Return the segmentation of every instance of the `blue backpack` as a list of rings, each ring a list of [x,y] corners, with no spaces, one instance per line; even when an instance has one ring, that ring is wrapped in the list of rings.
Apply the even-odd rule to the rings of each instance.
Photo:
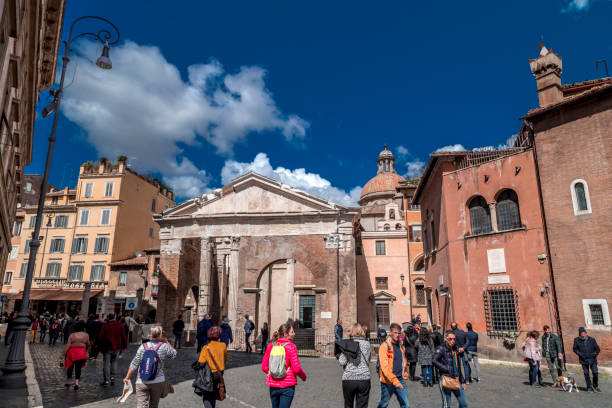
[[[141,380],[146,381],[150,381],[155,379],[159,370],[160,360],[159,356],[157,352],[162,343],[158,342],[154,347],[150,347],[148,342],[143,345],[145,350],[139,367],[139,376]]]

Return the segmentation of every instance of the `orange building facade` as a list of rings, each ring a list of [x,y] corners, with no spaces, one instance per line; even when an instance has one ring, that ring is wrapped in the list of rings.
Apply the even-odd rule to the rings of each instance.
[[[371,333],[375,333],[379,326],[388,330],[391,322],[403,323],[410,322],[412,318],[420,315],[422,321],[426,321],[425,285],[421,236],[420,212],[416,206],[407,206],[407,193],[400,192],[400,186],[408,193],[416,187],[395,172],[395,158],[386,147],[377,158],[378,172],[363,188],[359,202],[361,209],[354,223],[356,250],[358,322],[367,325]]]

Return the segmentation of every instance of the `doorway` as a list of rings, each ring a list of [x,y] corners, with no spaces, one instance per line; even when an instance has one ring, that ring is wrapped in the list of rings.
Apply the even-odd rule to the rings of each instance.
[[[315,318],[316,314],[315,309],[316,299],[315,295],[299,295],[299,327],[306,329],[315,329]]]

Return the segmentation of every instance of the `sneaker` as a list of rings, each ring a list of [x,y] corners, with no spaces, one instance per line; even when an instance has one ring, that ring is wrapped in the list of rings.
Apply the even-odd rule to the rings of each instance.
[[[594,387],[594,391],[597,392],[602,392],[600,388],[598,387]]]
[[[587,392],[595,392],[595,390],[593,388],[589,387],[588,389],[587,387]]]
[[[109,382],[107,381],[102,381],[104,382],[100,383],[100,386],[107,387],[109,386]]]

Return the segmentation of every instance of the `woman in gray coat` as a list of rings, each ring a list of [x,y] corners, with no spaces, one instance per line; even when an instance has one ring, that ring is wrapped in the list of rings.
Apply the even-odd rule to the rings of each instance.
[[[433,387],[433,363],[434,347],[432,338],[430,336],[429,330],[422,328],[419,334],[419,339],[416,344],[417,352],[417,362],[421,365],[423,382],[424,387],[428,386]]]

